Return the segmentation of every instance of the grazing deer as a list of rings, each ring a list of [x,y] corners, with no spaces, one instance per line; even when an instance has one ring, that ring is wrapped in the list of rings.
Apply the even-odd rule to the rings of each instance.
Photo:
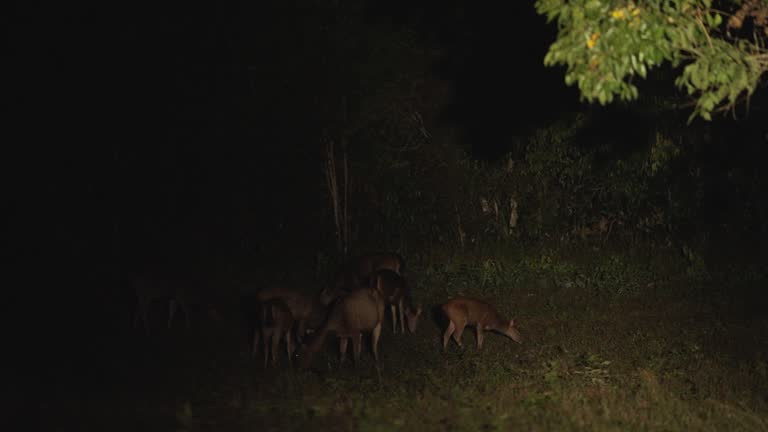
[[[353,291],[335,302],[325,322],[316,333],[308,346],[303,346],[299,355],[300,359],[300,366],[305,369],[311,364],[312,357],[323,347],[325,340],[330,333],[336,334],[340,339],[340,349],[341,363],[343,363],[346,355],[348,339],[352,339],[355,365],[359,362],[361,352],[362,332],[372,332],[372,349],[375,360],[378,365],[378,343],[381,332],[385,303],[382,293],[376,288],[364,287]]]
[[[325,287],[321,292],[321,302],[326,305],[330,304],[337,298],[349,293],[356,287],[369,284],[369,279],[374,271],[384,269],[388,269],[402,276],[404,265],[402,258],[397,253],[377,253],[363,255],[351,260],[340,269],[333,278],[331,284]]]
[[[260,290],[255,297],[260,304],[272,299],[281,299],[287,306],[291,313],[296,327],[296,337],[298,342],[301,342],[308,329],[317,329],[323,321],[327,312],[327,307],[321,303],[319,295],[313,296],[300,291],[296,288],[286,285],[272,285]]]
[[[466,325],[476,327],[477,348],[481,350],[483,342],[485,330],[495,331],[504,335],[519,343],[523,341],[515,326],[514,321],[502,319],[491,305],[483,301],[465,297],[458,297],[450,300],[441,306],[442,310],[449,319],[449,324],[443,335],[443,350],[447,348],[448,341],[452,335],[457,344],[463,348],[461,337]]]
[[[185,316],[186,326],[190,327],[190,318],[187,297],[184,287],[177,283],[141,277],[133,280],[133,285],[137,298],[137,304],[134,317],[134,327],[137,327],[140,319],[142,320],[147,333],[149,333],[149,312],[152,302],[156,300],[165,300],[169,301],[169,309],[167,325],[170,330],[176,312],[177,304],[183,311]]]
[[[387,269],[378,269],[371,276],[371,286],[376,288],[382,292],[385,301],[390,307],[392,319],[393,334],[397,334],[397,324],[398,322],[397,313],[399,310],[399,320],[401,328],[401,333],[405,333],[406,321],[410,332],[415,333],[422,310],[421,305],[413,309],[409,286],[404,278],[393,270]]]
[[[272,298],[261,304],[259,308],[259,328],[255,329],[254,336],[252,356],[255,357],[257,353],[260,335],[262,336],[264,348],[264,367],[266,368],[268,364],[269,353],[271,350],[272,358],[272,365],[275,366],[277,362],[277,351],[281,340],[285,338],[289,365],[291,364],[293,351],[291,334],[294,323],[294,318],[287,304],[280,298]]]

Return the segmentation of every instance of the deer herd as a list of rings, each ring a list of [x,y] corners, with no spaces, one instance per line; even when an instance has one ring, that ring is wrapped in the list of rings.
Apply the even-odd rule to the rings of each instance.
[[[380,253],[360,256],[344,265],[323,289],[313,294],[285,284],[277,284],[261,287],[256,294],[252,355],[257,356],[261,347],[265,368],[270,363],[276,365],[282,343],[290,365],[295,358],[302,369],[310,367],[314,356],[323,349],[329,336],[338,337],[341,363],[345,360],[348,343],[351,338],[355,365],[360,361],[363,334],[370,334],[372,352],[377,365],[379,361],[379,341],[387,309],[391,315],[392,333],[415,333],[423,311],[421,306],[413,304],[409,285],[403,274],[403,259],[396,253]],[[463,347],[461,339],[465,326],[475,327],[477,348],[482,348],[485,331],[495,331],[521,344],[522,338],[516,329],[514,321],[501,318],[493,306],[481,300],[465,297],[455,297],[442,304],[439,309],[447,320],[442,341],[443,350],[447,349],[451,336],[459,347]],[[133,283],[137,299],[134,326],[141,320],[148,332],[150,304],[155,300],[167,300],[169,306],[167,326],[171,327],[177,308],[182,309],[187,327],[190,321],[188,303],[184,290],[170,284],[148,279],[135,279]]]

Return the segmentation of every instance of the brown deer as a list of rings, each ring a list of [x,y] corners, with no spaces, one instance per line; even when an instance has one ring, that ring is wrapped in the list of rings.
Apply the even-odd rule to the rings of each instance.
[[[304,292],[295,287],[283,284],[269,286],[264,288],[257,293],[256,298],[257,302],[262,303],[272,299],[281,299],[289,309],[293,317],[296,328],[296,337],[298,342],[301,342],[308,329],[317,329],[323,321],[327,313],[327,307],[321,303],[319,295],[311,295]]]
[[[514,321],[501,318],[493,306],[481,300],[464,297],[458,297],[450,300],[440,307],[449,320],[449,324],[443,335],[443,349],[445,350],[451,336],[462,349],[461,337],[465,326],[474,326],[476,330],[477,349],[481,349],[483,344],[485,330],[495,331],[507,336],[518,343],[522,343],[523,339],[516,329]]]
[[[186,326],[190,327],[190,317],[187,299],[187,293],[183,286],[178,283],[171,282],[166,280],[152,279],[145,277],[137,277],[131,282],[137,298],[137,303],[134,318],[134,327],[138,326],[139,320],[143,321],[145,331],[149,334],[149,312],[154,301],[160,300],[169,302],[169,309],[167,321],[167,325],[170,330],[175,315],[177,306],[181,308],[185,316]]]
[[[404,267],[404,263],[402,259],[397,253],[382,253],[366,254],[353,259],[343,266],[334,276],[330,284],[321,290],[321,299],[322,303],[327,305],[333,302],[337,298],[349,293],[356,287],[369,284],[369,279],[373,272],[382,269],[388,269],[401,276]]]
[[[403,277],[394,271],[389,269],[378,269],[371,276],[371,286],[376,288],[382,292],[385,301],[390,307],[392,319],[393,333],[397,333],[398,313],[399,311],[399,320],[401,328],[401,333],[405,333],[406,322],[411,333],[415,333],[422,310],[421,306],[413,307],[408,283]]]
[[[355,365],[359,362],[361,352],[362,332],[372,332],[372,349],[375,360],[378,365],[378,343],[381,332],[385,302],[382,294],[378,289],[367,287],[354,290],[334,303],[326,320],[314,336],[308,346],[303,346],[299,354],[301,367],[305,369],[310,366],[313,356],[323,347],[325,340],[329,334],[333,333],[340,338],[340,349],[341,363],[343,363],[346,355],[348,339],[352,339]]]
[[[277,362],[277,350],[282,339],[285,339],[289,365],[291,364],[293,348],[291,334],[294,323],[294,318],[287,304],[280,298],[272,298],[259,305],[259,326],[254,333],[253,349],[252,354],[254,358],[257,353],[260,336],[262,337],[264,348],[264,367],[266,368],[268,364],[268,360],[270,351],[272,356],[272,365],[275,366]]]

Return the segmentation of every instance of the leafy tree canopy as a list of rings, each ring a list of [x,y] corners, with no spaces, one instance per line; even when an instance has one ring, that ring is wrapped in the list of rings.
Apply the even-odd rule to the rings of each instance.
[[[544,59],[545,66],[566,65],[565,81],[569,85],[577,84],[583,98],[590,102],[597,101],[604,105],[618,98],[631,101],[638,97],[638,89],[634,83],[637,77],[644,78],[654,68],[668,61],[678,72],[675,84],[695,100],[695,107],[690,119],[699,116],[709,121],[713,113],[730,109],[753,94],[768,68],[768,51],[765,46],[768,35],[768,0],[622,0],[536,0],[537,12],[558,24],[558,35]]]

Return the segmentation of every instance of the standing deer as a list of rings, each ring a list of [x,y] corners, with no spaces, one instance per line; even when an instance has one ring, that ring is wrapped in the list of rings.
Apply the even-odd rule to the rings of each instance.
[[[258,349],[260,334],[262,337],[264,348],[264,367],[266,368],[268,364],[268,360],[270,351],[272,356],[272,365],[275,366],[277,362],[277,350],[282,339],[285,339],[289,366],[291,363],[293,350],[291,334],[294,322],[293,316],[287,304],[281,298],[272,298],[259,305],[259,326],[254,333],[253,349],[252,354],[255,358]]]
[[[259,291],[256,296],[256,299],[260,304],[272,299],[281,299],[289,309],[293,317],[296,328],[296,338],[298,342],[302,341],[308,329],[317,329],[324,319],[327,312],[327,307],[321,303],[319,295],[310,295],[301,291],[297,288],[281,284],[279,285],[271,285]]]
[[[301,367],[306,369],[311,363],[313,357],[323,346],[325,341],[329,334],[334,333],[340,338],[340,349],[341,363],[343,363],[346,355],[348,339],[352,339],[355,365],[359,362],[361,350],[363,332],[372,333],[372,349],[375,360],[378,365],[378,343],[381,332],[385,302],[382,293],[376,288],[364,287],[353,291],[335,302],[325,322],[316,333],[308,346],[304,346],[299,354]]]
[[[461,337],[465,326],[474,326],[476,330],[477,348],[481,350],[483,343],[485,330],[495,331],[504,335],[519,343],[524,341],[516,329],[514,321],[501,318],[494,308],[489,304],[480,300],[464,297],[458,297],[450,300],[440,307],[449,320],[449,324],[443,335],[443,350],[445,350],[451,336],[462,349]]]
[[[401,328],[401,333],[405,333],[406,321],[410,332],[415,333],[422,310],[421,306],[414,308],[412,304],[412,300],[408,283],[403,277],[394,271],[389,269],[378,269],[371,276],[371,286],[376,288],[382,292],[385,301],[390,307],[392,321],[393,333],[397,333],[398,313],[399,311],[399,320]]]

